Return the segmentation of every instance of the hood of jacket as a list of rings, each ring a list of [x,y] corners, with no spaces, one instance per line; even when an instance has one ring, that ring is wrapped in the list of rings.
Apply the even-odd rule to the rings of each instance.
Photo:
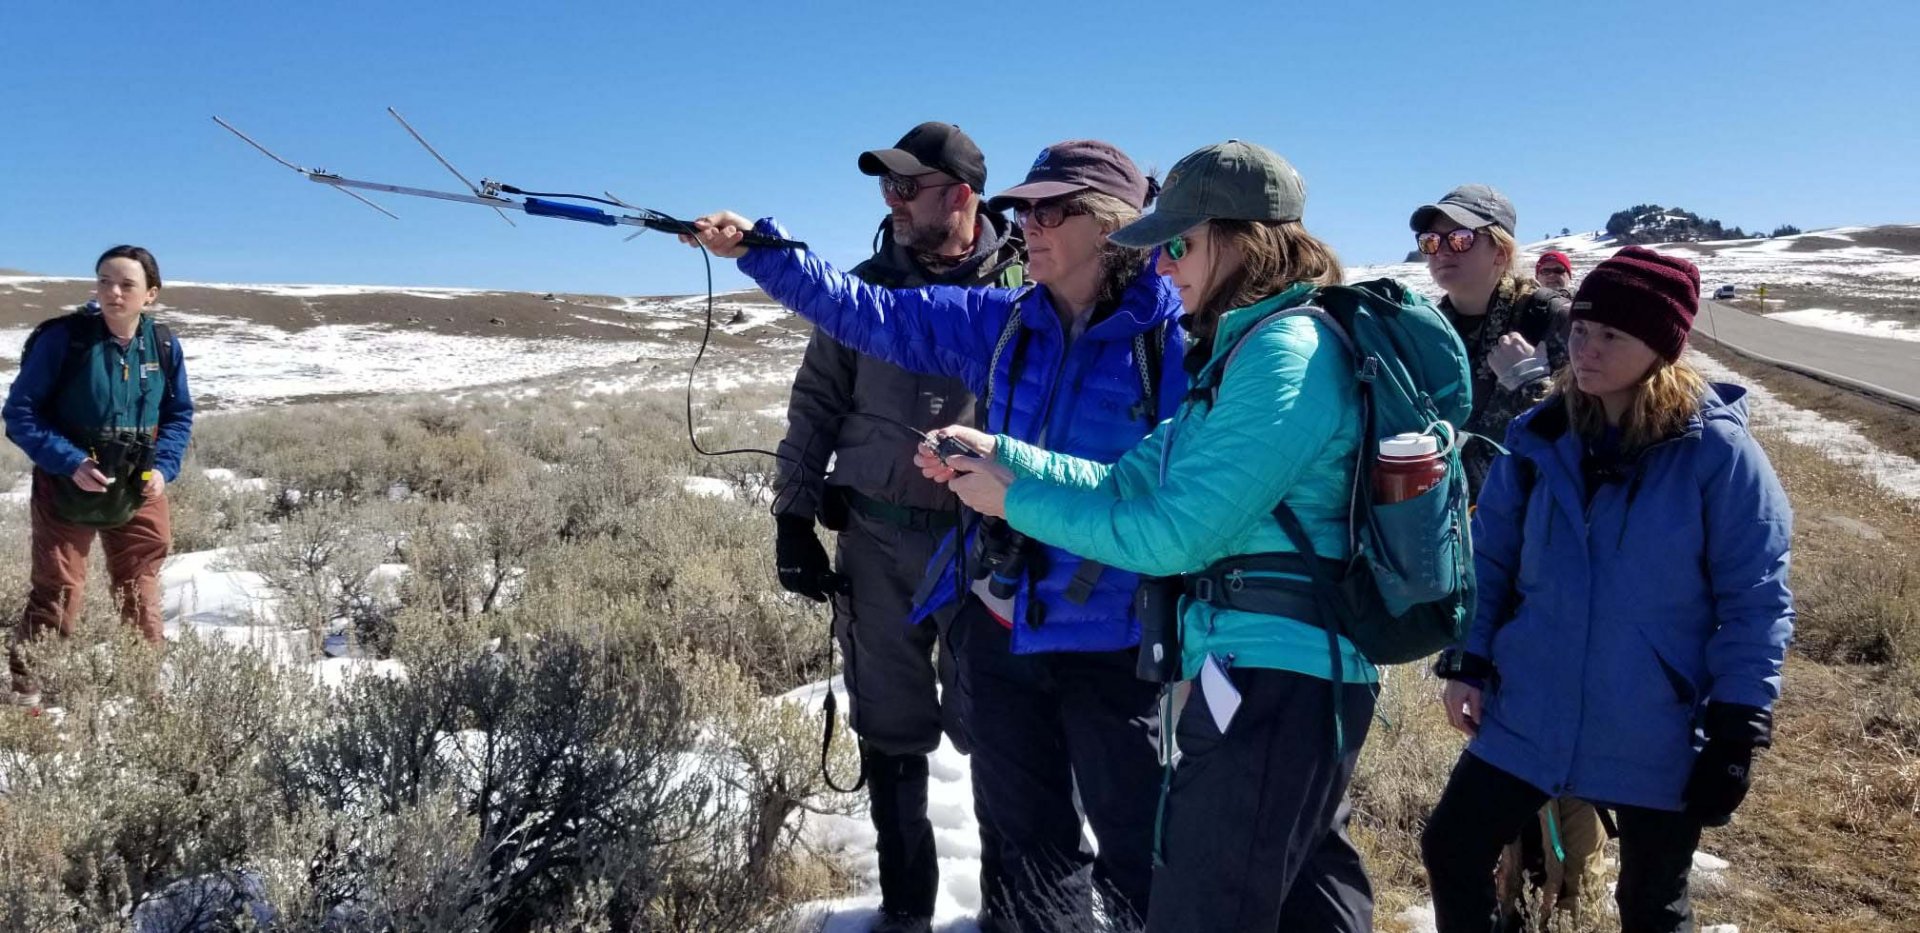
[[[874,255],[851,270],[851,274],[880,286],[894,288],[945,284],[968,285],[994,282],[1010,267],[1024,262],[1025,246],[1017,228],[1000,213],[983,210],[979,213],[973,252],[957,266],[936,274],[924,269],[914,251],[895,239],[890,216],[881,220],[877,233]]]

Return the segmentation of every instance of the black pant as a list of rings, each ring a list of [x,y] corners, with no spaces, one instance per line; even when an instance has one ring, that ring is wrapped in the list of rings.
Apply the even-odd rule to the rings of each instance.
[[[1345,749],[1335,749],[1333,685],[1326,680],[1278,670],[1240,669],[1228,673],[1242,699],[1223,736],[1197,680],[1180,715],[1175,737],[1181,754],[1166,803],[1162,864],[1154,876],[1148,931],[1236,931],[1324,933],[1361,933],[1372,929],[1372,892],[1362,862],[1346,833],[1349,810],[1346,792],[1370,724],[1375,699],[1370,685],[1350,684],[1341,687]]]
[[[901,528],[854,511],[838,540],[838,569],[849,581],[848,589],[834,600],[834,633],[840,645],[849,703],[849,727],[859,736],[876,839],[883,912],[931,917],[938,892],[938,864],[934,831],[927,812],[929,756],[938,747],[943,728],[963,751],[967,746],[956,713],[936,690],[936,679],[954,696],[954,664],[943,648],[936,663],[934,624],[907,625],[913,592],[940,537],[939,533]]]
[[[1440,933],[1486,933],[1497,924],[1493,870],[1501,849],[1534,818],[1535,812],[1549,799],[1547,794],[1472,755],[1463,752],[1422,836],[1422,853],[1433,896]],[[1698,821],[1678,812],[1624,806],[1616,808],[1620,838],[1620,872],[1616,895],[1623,933],[1688,933],[1695,928],[1688,893],[1688,877],[1702,830]]]
[[[1157,754],[1156,687],[1134,677],[1134,651],[1013,655],[1009,634],[975,598],[967,599],[954,623],[954,638],[962,643],[964,687],[970,691],[974,751],[971,763],[976,795],[998,829],[1003,876],[999,901],[989,905],[1025,933],[1084,926],[1091,915],[1090,891],[1097,885],[1109,916],[1133,919],[1144,916],[1151,885],[1152,838],[1160,775]],[[1098,856],[1085,849],[1081,812],[1098,842]]]

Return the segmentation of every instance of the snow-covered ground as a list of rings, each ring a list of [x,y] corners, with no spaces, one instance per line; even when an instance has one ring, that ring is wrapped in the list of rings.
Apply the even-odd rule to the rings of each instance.
[[[1803,309],[1770,313],[1765,316],[1772,319],[1797,325],[1882,338],[1920,342],[1920,328],[1900,321],[1877,318],[1855,312],[1818,308]]]
[[[1788,319],[1791,323],[1845,330],[1872,326],[1871,335],[1899,337],[1899,333],[1878,329],[1890,325],[1910,334],[1920,327],[1920,254],[1882,246],[1858,245],[1855,238],[1872,232],[1905,231],[1920,233],[1920,226],[1843,227],[1778,238],[1655,244],[1650,248],[1690,259],[1700,268],[1704,292],[1709,294],[1722,285],[1736,285],[1744,301],[1756,286],[1789,287],[1800,293],[1838,299],[1856,299],[1888,309],[1889,319],[1855,310],[1846,312],[1853,318],[1836,317],[1833,311]],[[1544,252],[1558,250],[1572,257],[1578,277],[1621,247],[1603,234],[1589,232],[1543,240],[1522,246],[1524,266]],[[1436,298],[1423,261],[1349,266],[1349,279],[1393,276]],[[1817,306],[1783,308],[1788,313],[1822,310]]]
[[[1749,391],[1748,404],[1751,426],[1758,431],[1775,431],[1794,443],[1813,448],[1834,461],[1854,467],[1887,491],[1906,498],[1920,500],[1920,461],[1878,447],[1852,423],[1830,419],[1818,413],[1787,404],[1762,386],[1735,373],[1698,351],[1689,351],[1688,358],[1709,380],[1745,385]]]
[[[978,933],[976,918],[981,900],[978,880],[981,850],[967,761],[944,737],[929,763],[928,813],[934,829],[940,874],[940,884],[933,925],[937,933]],[[875,831],[866,812],[851,816],[812,816],[806,830],[814,845],[843,858],[865,885],[862,893],[843,899],[809,905],[799,913],[818,922],[820,933],[864,933],[877,914],[880,901]],[[783,696],[781,701],[797,703],[818,713],[829,689],[836,695],[840,710],[849,708],[843,681],[837,677],[829,681],[805,685]]]
[[[164,291],[158,313],[182,335],[182,348],[196,397],[228,410],[297,399],[331,396],[455,391],[505,385],[578,372],[604,373],[587,391],[598,393],[669,387],[673,377],[655,373],[659,363],[690,360],[704,326],[708,298],[581,298],[610,313],[599,318],[574,315],[589,323],[620,323],[631,317],[648,318],[630,339],[538,338],[447,333],[401,324],[320,324],[289,328],[262,321],[166,306]],[[804,331],[783,308],[736,293],[716,294],[713,305],[714,332],[752,340],[760,365],[741,370],[725,353],[709,351],[719,382],[702,382],[707,389],[722,389],[772,376],[763,358],[804,347]],[[204,288],[296,299],[367,296],[458,301],[502,294],[472,289],[338,285],[241,285],[226,283],[169,282],[168,289]],[[0,290],[45,295],[48,316],[87,297],[89,279],[0,275]],[[0,328],[0,390],[11,383],[29,327]],[[790,377],[792,363],[779,367]]]

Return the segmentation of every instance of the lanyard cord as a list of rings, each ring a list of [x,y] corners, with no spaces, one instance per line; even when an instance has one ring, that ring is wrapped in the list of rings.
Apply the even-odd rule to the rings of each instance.
[[[111,406],[109,427],[114,430],[130,427],[138,432],[146,427],[140,420],[150,393],[146,370],[147,362],[155,356],[152,349],[155,338],[151,321],[142,314],[126,346],[122,347],[102,319],[101,324],[106,340],[119,355],[119,379],[115,381],[114,362],[110,353],[102,353],[102,364],[108,383]],[[132,402],[132,425],[127,425],[129,400]],[[131,386],[137,372],[138,386]],[[158,374],[163,381],[166,374]]]

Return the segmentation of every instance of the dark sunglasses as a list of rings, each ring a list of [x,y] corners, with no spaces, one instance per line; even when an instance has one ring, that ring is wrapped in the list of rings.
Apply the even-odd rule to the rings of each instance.
[[[888,173],[880,177],[880,185],[884,193],[902,201],[912,201],[922,191],[950,187],[964,183],[960,181],[936,184],[922,184],[919,180],[919,176],[911,176]]]
[[[1057,228],[1069,217],[1086,215],[1090,212],[1083,207],[1073,197],[1065,197],[1037,203],[1022,204],[1015,207],[1015,214],[1017,222],[1024,226],[1035,225],[1047,229]]]
[[[1424,255],[1436,255],[1440,250],[1443,237],[1448,249],[1455,254],[1465,253],[1471,250],[1477,237],[1475,230],[1464,228],[1459,228],[1445,234],[1430,232],[1424,232],[1417,235],[1416,240],[1419,252]]]
[[[1164,256],[1171,261],[1177,262],[1183,260],[1192,248],[1192,238],[1185,234],[1180,234],[1169,239],[1161,246]]]

